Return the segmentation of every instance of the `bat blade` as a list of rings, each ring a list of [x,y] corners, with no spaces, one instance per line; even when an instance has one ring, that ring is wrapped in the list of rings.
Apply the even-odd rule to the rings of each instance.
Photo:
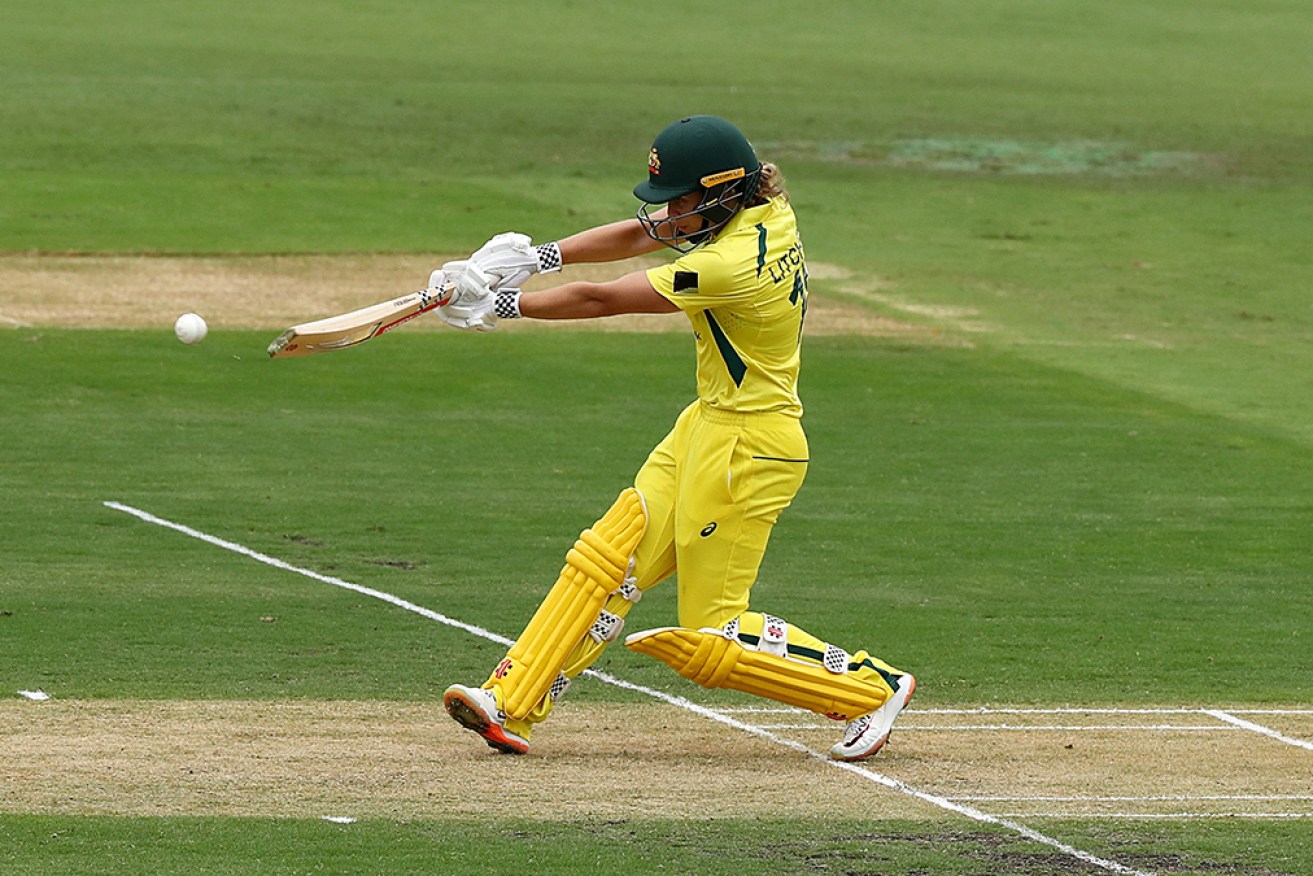
[[[352,347],[374,338],[449,301],[453,288],[450,284],[440,289],[426,289],[398,298],[365,307],[351,312],[293,326],[285,331],[269,345],[267,352],[271,358],[293,358]]]

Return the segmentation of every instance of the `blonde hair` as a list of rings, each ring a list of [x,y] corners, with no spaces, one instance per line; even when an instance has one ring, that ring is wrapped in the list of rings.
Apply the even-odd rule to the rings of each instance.
[[[776,164],[763,161],[758,187],[754,196],[747,206],[757,206],[767,203],[771,198],[782,197],[787,201],[789,197],[784,176]]]

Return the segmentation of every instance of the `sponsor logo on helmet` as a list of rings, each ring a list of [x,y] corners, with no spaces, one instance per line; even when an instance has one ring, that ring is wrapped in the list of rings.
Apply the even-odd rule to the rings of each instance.
[[[746,172],[744,168],[740,167],[734,169],[707,175],[702,177],[700,181],[703,187],[710,188],[723,183],[746,177]]]
[[[660,176],[661,171],[661,163],[657,148],[653,146],[650,152],[649,159],[649,173]]]

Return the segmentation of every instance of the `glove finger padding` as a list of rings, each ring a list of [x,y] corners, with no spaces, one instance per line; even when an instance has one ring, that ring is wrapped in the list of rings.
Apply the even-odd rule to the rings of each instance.
[[[463,330],[486,332],[496,330],[497,318],[495,311],[495,293],[490,286],[497,279],[467,261],[448,262],[431,276],[430,281],[440,276],[441,282],[451,283],[454,287],[450,300],[436,310],[439,319],[449,326]]]
[[[528,236],[513,232],[506,232],[493,237],[471,256],[470,262],[484,271],[500,277],[504,281],[521,274],[525,277],[541,270],[539,257]],[[494,287],[499,288],[504,282]]]
[[[492,288],[495,292],[508,291],[519,291],[522,285],[531,275],[529,271],[525,270],[522,270],[506,276],[493,283]]]
[[[514,232],[505,232],[496,235],[488,240],[474,255],[474,260],[479,261],[481,257],[493,257],[500,253],[518,253],[525,255],[533,253],[531,239],[528,235]]]
[[[468,331],[488,332],[493,331],[497,328],[498,321],[490,302],[486,308],[482,306],[471,308],[460,305],[448,304],[436,308],[436,314],[443,323],[457,329]]]
[[[455,287],[451,303],[469,306],[485,301],[491,302],[494,295],[493,287],[498,278],[482,269],[471,260],[453,280]]]

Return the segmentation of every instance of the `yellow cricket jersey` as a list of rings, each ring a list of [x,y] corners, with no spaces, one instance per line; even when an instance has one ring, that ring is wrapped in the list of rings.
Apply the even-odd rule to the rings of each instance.
[[[663,266],[648,270],[647,275],[655,290],[679,307],[691,321],[697,344],[697,382],[699,399],[715,409],[738,412],[781,412],[800,418],[803,408],[797,392],[802,328],[807,306],[807,271],[794,211],[783,197],[739,212],[711,242]]]

